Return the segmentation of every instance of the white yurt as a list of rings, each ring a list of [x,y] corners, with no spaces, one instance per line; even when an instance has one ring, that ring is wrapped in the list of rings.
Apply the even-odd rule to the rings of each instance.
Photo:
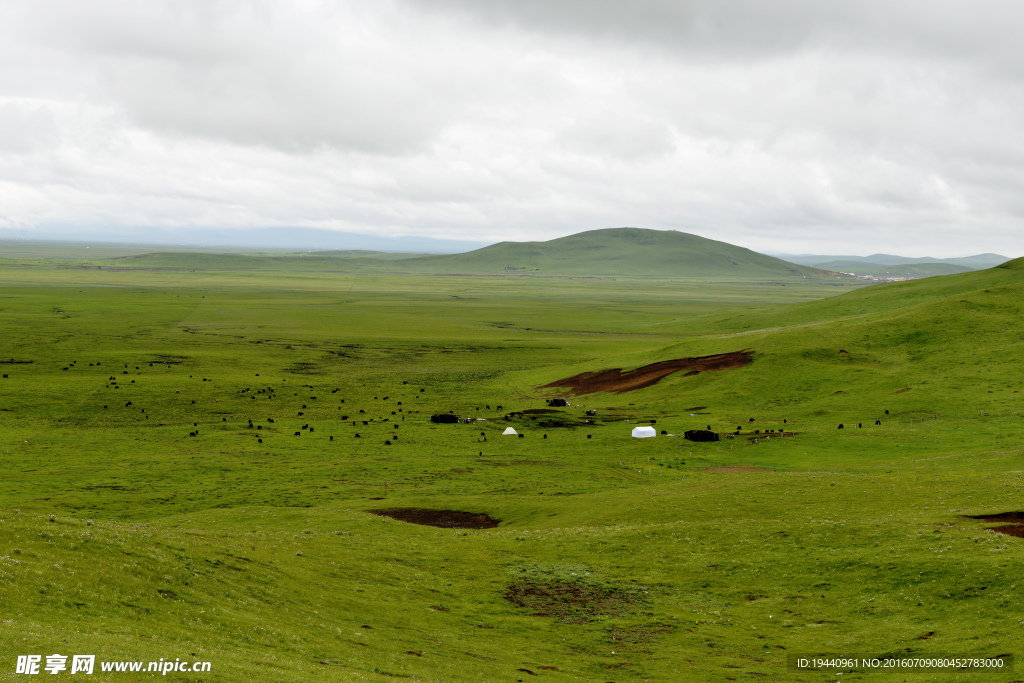
[[[632,437],[636,438],[640,438],[655,437],[657,433],[653,427],[647,426],[641,426],[635,427],[632,431]]]
[[[516,435],[517,433],[515,429],[511,427],[508,427],[504,430],[503,435]]]

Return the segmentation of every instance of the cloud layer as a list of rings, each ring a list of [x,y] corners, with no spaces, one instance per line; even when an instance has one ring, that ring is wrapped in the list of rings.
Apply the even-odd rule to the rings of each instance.
[[[164,2],[18,0],[0,5],[0,214],[0,227],[64,226],[85,239],[92,226],[318,227],[355,232],[480,240],[543,239],[601,227],[634,226],[687,231],[768,251],[953,255],[986,251],[1024,254],[1024,202],[1018,193],[1024,167],[1024,45],[1014,34],[1024,9],[1010,2],[818,2],[735,0],[552,1],[384,0],[377,2],[168,1]]]

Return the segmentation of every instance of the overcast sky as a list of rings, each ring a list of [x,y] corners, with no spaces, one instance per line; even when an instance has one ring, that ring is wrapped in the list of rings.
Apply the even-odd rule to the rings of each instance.
[[[478,241],[547,239],[591,229],[626,226],[681,230],[770,252],[954,256],[990,251],[1018,257],[1024,247],[1024,3],[975,0],[629,0],[224,0],[6,0],[0,4],[0,228],[66,229],[86,240],[101,227],[194,226],[226,228],[297,226],[382,235],[420,235]]]

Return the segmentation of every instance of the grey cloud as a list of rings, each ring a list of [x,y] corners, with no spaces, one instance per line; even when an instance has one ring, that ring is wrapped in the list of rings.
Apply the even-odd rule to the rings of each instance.
[[[684,51],[705,51],[737,57],[788,50],[806,41],[824,24],[841,21],[847,12],[839,3],[805,3],[784,0],[770,3],[730,0],[635,0],[628,2],[581,0],[503,0],[482,3],[471,0],[408,0],[430,11],[452,11],[494,26],[518,28],[529,31],[545,31],[588,38],[629,40],[661,45]]]
[[[455,13],[492,26],[553,33],[590,39],[612,39],[654,45],[695,56],[703,55],[729,61],[761,58],[810,48],[924,51],[961,58],[979,55],[1018,60],[1024,56],[1016,28],[1024,17],[1024,6],[1010,0],[980,0],[970,3],[953,0],[834,0],[827,2],[805,0],[633,0],[627,3],[614,0],[499,0],[405,0],[425,11]]]
[[[269,226],[297,225],[384,234],[425,234],[458,239],[543,239],[587,229],[625,225],[679,229],[776,251],[842,253],[931,250],[1024,252],[1023,205],[1018,189],[1024,176],[1024,104],[1017,6],[1006,3],[732,1],[540,2],[434,0],[326,1],[169,0],[165,2],[17,0],[0,6],[0,188],[6,224],[154,225]]]
[[[261,68],[249,63],[239,69],[231,65],[195,70],[176,65],[156,66],[125,65],[118,68],[110,87],[138,124],[150,128],[231,141],[241,145],[254,144],[306,152],[325,145],[362,151],[392,154],[421,149],[441,128],[447,120],[417,88],[397,84],[392,87],[363,82],[344,74],[316,74],[306,70],[299,73],[270,63]]]
[[[624,112],[603,112],[603,116],[582,114],[558,133],[558,138],[567,149],[593,156],[630,160],[636,160],[671,153],[674,148],[671,128],[663,121]]]
[[[0,101],[0,153],[24,154],[44,150],[57,144],[59,140],[59,131],[53,116],[48,108],[38,103],[19,101]]]
[[[111,2],[65,7],[67,11],[45,19],[46,26],[92,61],[101,95],[117,99],[137,124],[157,130],[300,151],[326,146],[388,154],[420,151],[451,123],[489,78],[485,70],[474,66],[407,12],[363,13],[348,11],[354,3],[328,3],[302,8],[272,3],[223,2],[138,3]]]

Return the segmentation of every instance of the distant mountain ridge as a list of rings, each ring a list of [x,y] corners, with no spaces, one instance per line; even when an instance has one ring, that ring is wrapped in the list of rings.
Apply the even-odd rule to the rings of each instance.
[[[990,253],[950,259],[912,258],[879,253],[869,257],[804,255],[794,256],[766,255],[735,245],[679,231],[627,227],[592,230],[544,241],[504,242],[488,245],[427,238],[388,238],[309,229],[279,230],[275,229],[213,230],[202,233],[206,246],[170,245],[174,241],[199,243],[197,229],[151,231],[146,235],[150,243],[83,243],[48,241],[35,231],[19,231],[19,238],[4,242],[12,231],[0,230],[0,247],[16,258],[59,259],[75,253],[75,244],[93,251],[73,257],[79,261],[122,267],[328,271],[340,269],[361,269],[438,274],[527,274],[581,276],[697,277],[799,277],[822,276],[839,271],[888,279],[899,277],[920,278],[989,268],[1011,260],[1004,256]],[[238,240],[245,234],[251,240],[247,249],[216,247],[216,243]],[[289,243],[286,247],[272,247],[273,252],[261,252],[255,243]],[[309,245],[301,251],[285,251],[300,244]],[[458,246],[475,250],[449,253]]]
[[[943,259],[928,257],[906,257],[888,254],[874,254],[870,256],[800,254],[802,255],[776,254],[777,257],[791,262],[809,266],[822,267],[833,262],[865,262],[865,267],[873,267],[931,263],[963,266],[972,270],[986,269],[1000,265],[1013,259],[992,252],[970,256]]]
[[[881,277],[927,277],[971,272],[977,269],[951,263],[934,263],[930,262],[918,263],[904,263],[892,265],[886,265],[864,261],[832,261],[816,265],[821,268],[830,271],[853,273],[857,275],[873,275]]]
[[[399,268],[422,272],[473,273],[506,273],[519,271],[558,275],[683,276],[800,276],[813,274],[815,269],[791,263],[741,247],[683,232],[632,228],[615,228],[588,231],[542,242],[503,242],[465,253],[404,259],[396,264]]]
[[[282,249],[393,252],[428,254],[455,253],[484,246],[486,241],[455,240],[413,235],[393,237],[310,228],[231,228],[173,227],[149,226],[144,229],[104,227],[89,231],[88,238],[79,238],[79,233],[55,228],[25,229],[0,228],[0,240],[74,242],[108,244],[132,244],[156,246],[221,247],[243,248],[249,250],[264,248]]]

